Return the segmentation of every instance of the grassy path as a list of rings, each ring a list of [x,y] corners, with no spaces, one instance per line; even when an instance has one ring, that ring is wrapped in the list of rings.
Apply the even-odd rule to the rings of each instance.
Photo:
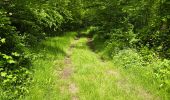
[[[152,94],[147,91],[141,86],[133,82],[133,78],[129,76],[115,66],[112,61],[103,61],[98,54],[94,52],[90,47],[90,39],[83,37],[79,39],[74,40],[76,33],[72,32],[65,35],[66,36],[50,38],[44,41],[36,48],[32,49],[35,53],[35,60],[33,66],[35,72],[33,75],[34,80],[31,86],[29,95],[20,100],[158,100]]]
[[[62,70],[56,72],[57,74],[59,87],[60,93],[60,97],[57,99],[64,100],[151,100],[156,99],[151,94],[146,91],[141,87],[132,83],[131,82],[130,78],[126,76],[117,69],[114,66],[110,61],[104,61],[100,59],[99,55],[94,52],[89,48],[88,43],[88,39],[86,38],[81,38],[78,40],[74,40],[68,50],[67,55],[65,58],[64,63],[65,63],[62,69]]]

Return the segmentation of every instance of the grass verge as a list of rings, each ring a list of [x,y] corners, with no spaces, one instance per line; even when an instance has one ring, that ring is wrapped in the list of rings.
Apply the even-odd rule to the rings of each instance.
[[[33,53],[33,68],[34,72],[32,78],[33,76],[33,81],[30,88],[30,92],[31,93],[21,100],[55,100],[58,98],[59,94],[59,90],[56,83],[57,82],[57,78],[55,74],[55,71],[56,67],[59,67],[63,65],[57,65],[61,60],[62,62],[65,56],[66,56],[66,52],[70,45],[72,41],[76,34],[75,32],[69,32],[71,33],[66,33],[66,35],[61,37],[48,38],[48,39],[42,42],[35,48],[31,50]]]

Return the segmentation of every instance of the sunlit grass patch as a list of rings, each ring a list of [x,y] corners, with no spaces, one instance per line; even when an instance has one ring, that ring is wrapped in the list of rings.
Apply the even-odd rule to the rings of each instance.
[[[66,55],[66,52],[70,45],[72,40],[75,38],[73,37],[77,34],[74,32],[69,32],[71,33],[67,33],[65,36],[59,37],[49,38],[38,45],[37,48],[33,48],[32,52],[34,53],[33,58],[34,56],[33,67],[34,71],[33,78],[33,83],[31,84],[30,91],[29,95],[24,98],[26,100],[49,100],[47,99],[53,100],[57,100],[57,98],[60,98],[59,92],[60,92],[59,88],[56,83],[58,79],[57,78],[55,71],[55,70],[63,67],[63,60]],[[56,68],[57,67],[59,68]]]
[[[87,39],[83,38],[81,38],[73,50],[73,53],[71,57],[72,59],[73,64],[75,68],[75,72],[73,76],[73,79],[75,83],[76,83],[80,90],[78,95],[81,100],[105,100],[103,99],[112,100],[117,99],[121,100],[132,99],[130,100],[135,100],[141,97],[137,97],[135,93],[137,93],[134,91],[133,93],[129,93],[123,89],[119,87],[123,87],[123,83],[119,84],[121,80],[125,78],[124,75],[123,77],[119,71],[120,70],[116,70],[112,62],[106,62],[101,60],[98,54],[95,53],[91,51],[89,47],[86,45],[87,41]],[[81,44],[82,48],[76,48],[76,46],[80,46]]]

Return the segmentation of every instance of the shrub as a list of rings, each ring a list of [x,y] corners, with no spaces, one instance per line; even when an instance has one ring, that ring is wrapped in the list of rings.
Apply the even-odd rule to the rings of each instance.
[[[158,79],[159,84],[159,88],[162,89],[168,93],[170,92],[170,60],[164,59],[163,61],[161,60],[158,61],[153,63],[152,65],[153,67],[152,66],[153,69],[154,77],[157,81]]]
[[[117,53],[117,54],[113,56],[113,62],[118,68],[122,69],[126,72],[131,74],[135,77],[137,81],[141,81],[146,87],[147,85],[150,87],[152,86],[150,85],[151,83],[153,88],[154,86],[154,89],[158,89],[164,93],[165,93],[165,97],[162,98],[168,98],[167,92],[168,94],[170,91],[170,60],[165,59],[163,60],[157,57],[152,51],[148,51],[146,48],[139,52],[135,51],[137,50],[130,49],[122,50]]]
[[[142,57],[137,53],[138,52],[132,49],[125,49],[127,50],[122,50],[117,53],[119,54],[113,55],[113,60],[114,58],[113,62],[118,65],[120,65],[118,66],[126,69],[135,68],[136,68],[136,69],[141,67],[145,67],[143,65],[144,63]]]
[[[7,18],[7,12],[4,10],[0,9],[0,82],[1,86],[0,87],[3,93],[4,94],[0,94],[0,97],[4,99],[13,99],[23,94],[27,91],[26,85],[29,83],[30,77],[28,76],[30,73],[28,69],[29,69],[30,63],[29,59],[26,55],[24,51],[24,46],[21,40],[21,36],[18,36],[18,32],[16,32],[16,28],[12,26],[10,21],[8,16]],[[13,91],[14,95],[10,95]]]

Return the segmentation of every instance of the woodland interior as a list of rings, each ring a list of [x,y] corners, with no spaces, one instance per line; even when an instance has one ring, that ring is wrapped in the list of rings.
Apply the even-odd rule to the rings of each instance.
[[[170,0],[0,0],[0,100],[170,100]]]

